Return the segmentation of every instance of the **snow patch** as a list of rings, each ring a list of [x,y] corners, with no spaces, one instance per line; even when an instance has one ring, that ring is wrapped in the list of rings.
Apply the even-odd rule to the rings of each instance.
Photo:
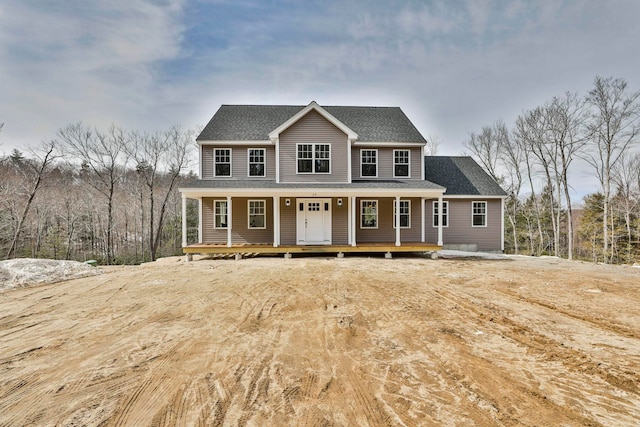
[[[20,258],[3,261],[0,261],[0,291],[9,289],[26,287],[30,286],[53,283],[101,274],[101,270],[84,263],[76,261],[55,260],[43,259]]]

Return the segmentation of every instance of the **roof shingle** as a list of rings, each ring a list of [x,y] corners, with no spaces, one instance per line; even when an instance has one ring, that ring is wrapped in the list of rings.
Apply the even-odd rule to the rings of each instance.
[[[465,156],[454,157],[442,156],[426,156],[424,160],[425,162],[425,179],[447,188],[445,195],[472,195],[495,196],[506,196],[505,192],[471,157]]]

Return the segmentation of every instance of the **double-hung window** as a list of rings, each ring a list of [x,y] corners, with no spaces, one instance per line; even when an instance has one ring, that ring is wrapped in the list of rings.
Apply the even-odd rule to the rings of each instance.
[[[363,149],[360,151],[361,157],[361,177],[378,177],[377,168],[378,149]]]
[[[360,224],[361,228],[369,228],[378,229],[378,217],[377,200],[361,200],[361,222]]]
[[[400,213],[400,228],[411,228],[410,219],[410,200],[400,200],[399,202],[400,210],[399,215]],[[394,229],[397,228],[396,219],[398,204],[394,199],[393,225]]]
[[[231,177],[231,149],[227,148],[215,148],[214,151],[214,176],[219,177]]]
[[[472,204],[472,227],[487,227],[487,201],[473,201]]]
[[[227,200],[215,200],[214,205],[214,229],[228,229],[228,207]]]
[[[265,148],[249,148],[248,151],[248,177],[262,177],[266,176],[266,171]]]
[[[448,201],[443,201],[442,204],[442,226],[444,227],[448,227]],[[433,227],[438,227],[438,216],[439,204],[436,200],[433,203]]]
[[[248,228],[253,229],[266,229],[265,211],[265,200],[248,200]]]
[[[394,171],[393,173],[394,177],[410,177],[410,150],[393,150],[394,162]]]
[[[297,163],[297,173],[330,173],[330,160],[331,156],[330,149],[330,144],[297,144],[297,153],[296,157]]]

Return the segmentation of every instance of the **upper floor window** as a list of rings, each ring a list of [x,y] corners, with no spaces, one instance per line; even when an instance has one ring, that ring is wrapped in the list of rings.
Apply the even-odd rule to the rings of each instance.
[[[410,219],[410,200],[400,200],[399,202],[400,210],[399,214],[400,218],[400,228],[411,228]],[[396,228],[396,224],[397,204],[394,199],[394,212],[393,227]]]
[[[215,200],[214,205],[214,229],[224,229],[228,228],[228,207],[227,200]]]
[[[378,219],[377,200],[361,200],[361,228],[378,228]]]
[[[266,176],[266,169],[265,148],[250,149],[248,151],[248,177],[262,177]]]
[[[360,151],[361,155],[361,177],[377,177],[377,158],[378,150],[374,149],[363,149]]]
[[[218,177],[223,176],[231,176],[231,149],[227,148],[216,148],[214,151],[214,176]]]
[[[487,227],[487,201],[473,201],[472,204],[472,227]]]
[[[297,173],[330,173],[330,144],[297,144]]]
[[[394,177],[410,177],[410,171],[409,167],[410,163],[410,150],[394,150]]]
[[[448,227],[448,201],[443,201],[442,204],[442,226],[444,227]],[[439,203],[435,201],[433,203],[433,227],[438,227],[438,217]]]

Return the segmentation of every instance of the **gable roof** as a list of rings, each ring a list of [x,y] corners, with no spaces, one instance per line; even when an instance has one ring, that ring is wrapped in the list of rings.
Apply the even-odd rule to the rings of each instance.
[[[198,141],[208,141],[212,140],[227,141],[264,141],[269,140],[269,134],[278,128],[294,116],[310,106],[262,105],[222,105],[197,138]],[[427,143],[424,138],[399,107],[326,106],[321,108],[356,133],[358,142],[400,142]]]
[[[506,196],[505,192],[482,168],[473,158],[466,156],[448,157],[450,156],[425,156],[424,160],[425,164],[425,179],[447,188],[445,195],[472,195],[495,196]]]

